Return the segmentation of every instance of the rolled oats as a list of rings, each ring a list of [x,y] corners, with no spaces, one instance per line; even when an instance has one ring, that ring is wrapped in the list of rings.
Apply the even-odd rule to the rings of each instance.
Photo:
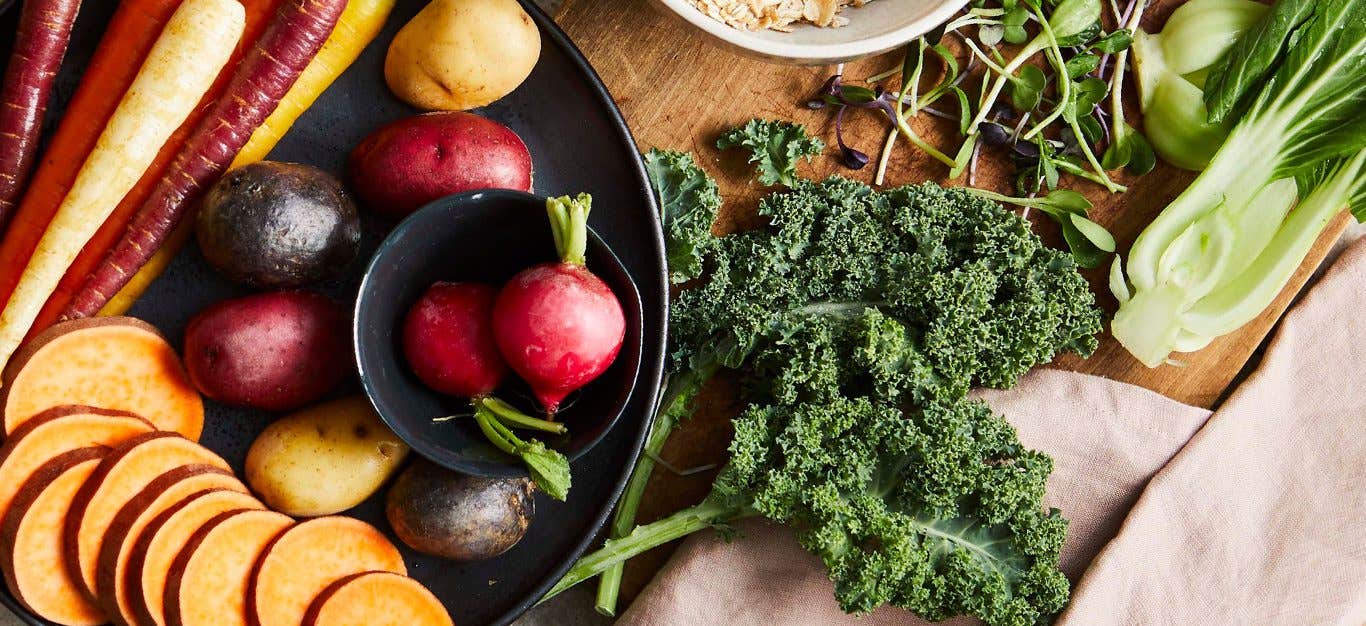
[[[823,27],[838,27],[848,24],[848,19],[838,14],[846,6],[860,7],[869,0],[690,0],[701,12],[709,17],[741,30],[756,30],[771,29],[788,32],[794,24],[804,22]]]

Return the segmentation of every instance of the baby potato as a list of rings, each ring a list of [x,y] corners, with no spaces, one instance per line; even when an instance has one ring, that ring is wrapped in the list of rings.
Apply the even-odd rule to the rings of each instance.
[[[334,514],[356,506],[378,490],[397,469],[410,449],[391,432],[364,397],[351,397],[315,406],[282,418],[266,428],[253,443],[248,452],[245,465],[246,479],[254,492],[272,509],[295,517],[312,517]]]
[[[397,97],[413,106],[429,110],[465,110],[490,104],[508,94],[527,78],[539,58],[541,43],[538,27],[516,0],[433,0],[397,33],[390,46],[385,60],[384,71],[386,82]]]

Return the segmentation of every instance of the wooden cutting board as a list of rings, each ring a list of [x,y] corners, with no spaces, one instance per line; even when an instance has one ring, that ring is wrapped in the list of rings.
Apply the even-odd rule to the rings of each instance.
[[[755,227],[757,199],[767,190],[752,181],[752,170],[738,151],[720,152],[714,146],[717,135],[754,117],[794,120],[834,146],[834,126],[831,111],[811,110],[803,105],[833,72],[833,67],[790,67],[746,58],[715,45],[699,32],[644,0],[568,0],[557,18],[597,70],[620,106],[641,150],[653,147],[693,151],[719,184],[726,203],[715,230],[720,233]],[[1220,339],[1198,353],[1178,355],[1185,365],[1147,369],[1107,335],[1091,359],[1063,356],[1053,366],[1137,384],[1194,406],[1213,407],[1221,398],[1350,221],[1345,214],[1331,225],[1285,290],[1265,313],[1242,329]],[[1130,189],[1114,196],[1086,181],[1064,178],[1063,186],[1082,192],[1096,205],[1091,217],[1110,228],[1124,252],[1143,227],[1187,185],[1194,175],[1160,163],[1156,170],[1138,179],[1120,176]],[[704,393],[696,416],[675,434],[662,457],[680,468],[722,462],[730,434],[728,420],[739,410],[727,381],[719,380]],[[641,511],[643,521],[694,503],[708,491],[712,472],[683,477],[658,470]],[[902,141],[891,161],[885,183],[895,185],[931,180],[947,184],[966,184],[966,177],[950,183],[945,167]],[[844,124],[846,141],[875,157],[887,132],[886,120],[869,111],[850,110]],[[857,172],[841,167],[832,149],[801,171],[812,178],[838,174],[872,182],[873,165]],[[623,600],[629,600],[668,555],[660,550],[635,561],[628,571]],[[958,145],[947,127],[923,114],[912,123],[919,134],[951,155]],[[974,185],[1004,193],[1011,189],[1004,168],[991,166],[1006,159],[982,158]],[[876,74],[901,62],[899,53],[848,64],[844,74],[850,80]],[[1181,0],[1157,0],[1145,15],[1144,29],[1155,32]],[[1110,312],[1116,306],[1106,287],[1106,269],[1087,272],[1103,306]],[[1037,223],[1045,237],[1057,237],[1050,223]]]

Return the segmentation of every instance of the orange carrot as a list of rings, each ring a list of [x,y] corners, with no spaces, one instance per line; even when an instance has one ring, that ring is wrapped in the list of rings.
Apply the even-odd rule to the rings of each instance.
[[[131,191],[127,194],[77,257],[43,307],[29,332],[30,338],[55,323],[88,276],[99,266],[109,251],[124,235],[128,222],[161,181],[185,141],[228,87],[234,74],[233,68],[237,66],[270,22],[271,17],[283,0],[239,0],[246,12],[246,21],[242,38],[227,66],[201,101],[189,119],[179,127],[159,152],[156,158]]]
[[[126,232],[100,265],[87,278],[62,315],[68,319],[92,316],[98,312],[154,254],[210,185],[214,183],[259,126],[266,120],[331,34],[346,4],[345,0],[289,0],[281,6],[271,25],[235,70],[231,84],[182,147],[173,165],[129,222]]]
[[[124,0],[109,23],[104,36],[63,116],[62,121],[44,152],[22,200],[0,244],[0,303],[8,300],[34,250],[105,126],[165,25],[183,0]]]

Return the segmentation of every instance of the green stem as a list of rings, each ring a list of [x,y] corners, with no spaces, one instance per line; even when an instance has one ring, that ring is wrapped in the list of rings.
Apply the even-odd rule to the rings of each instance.
[[[1128,64],[1129,49],[1127,48],[1116,54],[1114,69],[1111,76],[1110,92],[1111,126],[1111,132],[1112,142],[1119,143],[1128,131],[1124,109],[1122,105],[1122,87]],[[1136,30],[1147,5],[1147,0],[1139,0],[1128,22],[1120,26],[1127,29],[1137,37]]]
[[[1106,187],[1112,192],[1120,192],[1127,191],[1127,187],[1121,184],[1115,183],[1107,177],[1103,178],[1093,172],[1077,166],[1068,161],[1059,159],[1054,162],[1059,169],[1079,177],[1093,182]]]
[[[666,386],[659,410],[656,414],[646,443],[614,514],[610,532],[611,538],[620,538],[629,534],[636,524],[636,516],[646,487],[657,463],[655,459],[679,422],[690,413],[690,400],[697,394],[702,384],[713,375],[718,367],[714,362],[702,368],[681,373],[673,377]],[[623,569],[619,564],[605,569],[602,573],[595,604],[596,611],[604,615],[615,616]]]
[[[579,559],[562,578],[539,602],[543,602],[584,581],[599,575],[631,558],[651,549],[720,523],[757,515],[753,510],[705,500],[700,504],[678,512],[650,524],[637,527],[626,536],[608,540],[602,548]]]
[[[902,136],[906,138],[922,150],[937,160],[946,165],[952,167],[955,165],[955,160],[937,149],[919,137],[909,125],[904,116],[896,116],[896,119],[893,120]]]
[[[1071,105],[1071,90],[1072,82],[1069,77],[1057,40],[1047,20],[1041,11],[1035,11],[1041,25],[1041,33],[1047,41],[1046,57],[1053,65],[1058,77],[1058,105],[1046,116],[1035,124],[1036,125],[1021,138],[1024,140],[1030,140],[1058,118],[1063,115],[1065,108]],[[1084,144],[1084,136],[1077,134],[1078,142]]]
[[[514,407],[499,399],[491,397],[485,397],[474,400],[475,406],[481,406],[487,409],[497,417],[498,421],[509,427],[515,427],[557,434],[563,434],[567,432],[567,428],[564,424],[533,417],[519,411]]]
[[[584,265],[587,243],[587,220],[591,207],[591,195],[582,192],[575,197],[564,196],[547,199],[546,206],[558,255],[565,264]]]
[[[503,433],[504,429],[499,429],[496,420],[491,412],[481,411],[477,409],[474,417],[476,422],[488,441],[500,450],[511,455],[518,455],[518,446],[514,443],[515,439],[509,440]]]

